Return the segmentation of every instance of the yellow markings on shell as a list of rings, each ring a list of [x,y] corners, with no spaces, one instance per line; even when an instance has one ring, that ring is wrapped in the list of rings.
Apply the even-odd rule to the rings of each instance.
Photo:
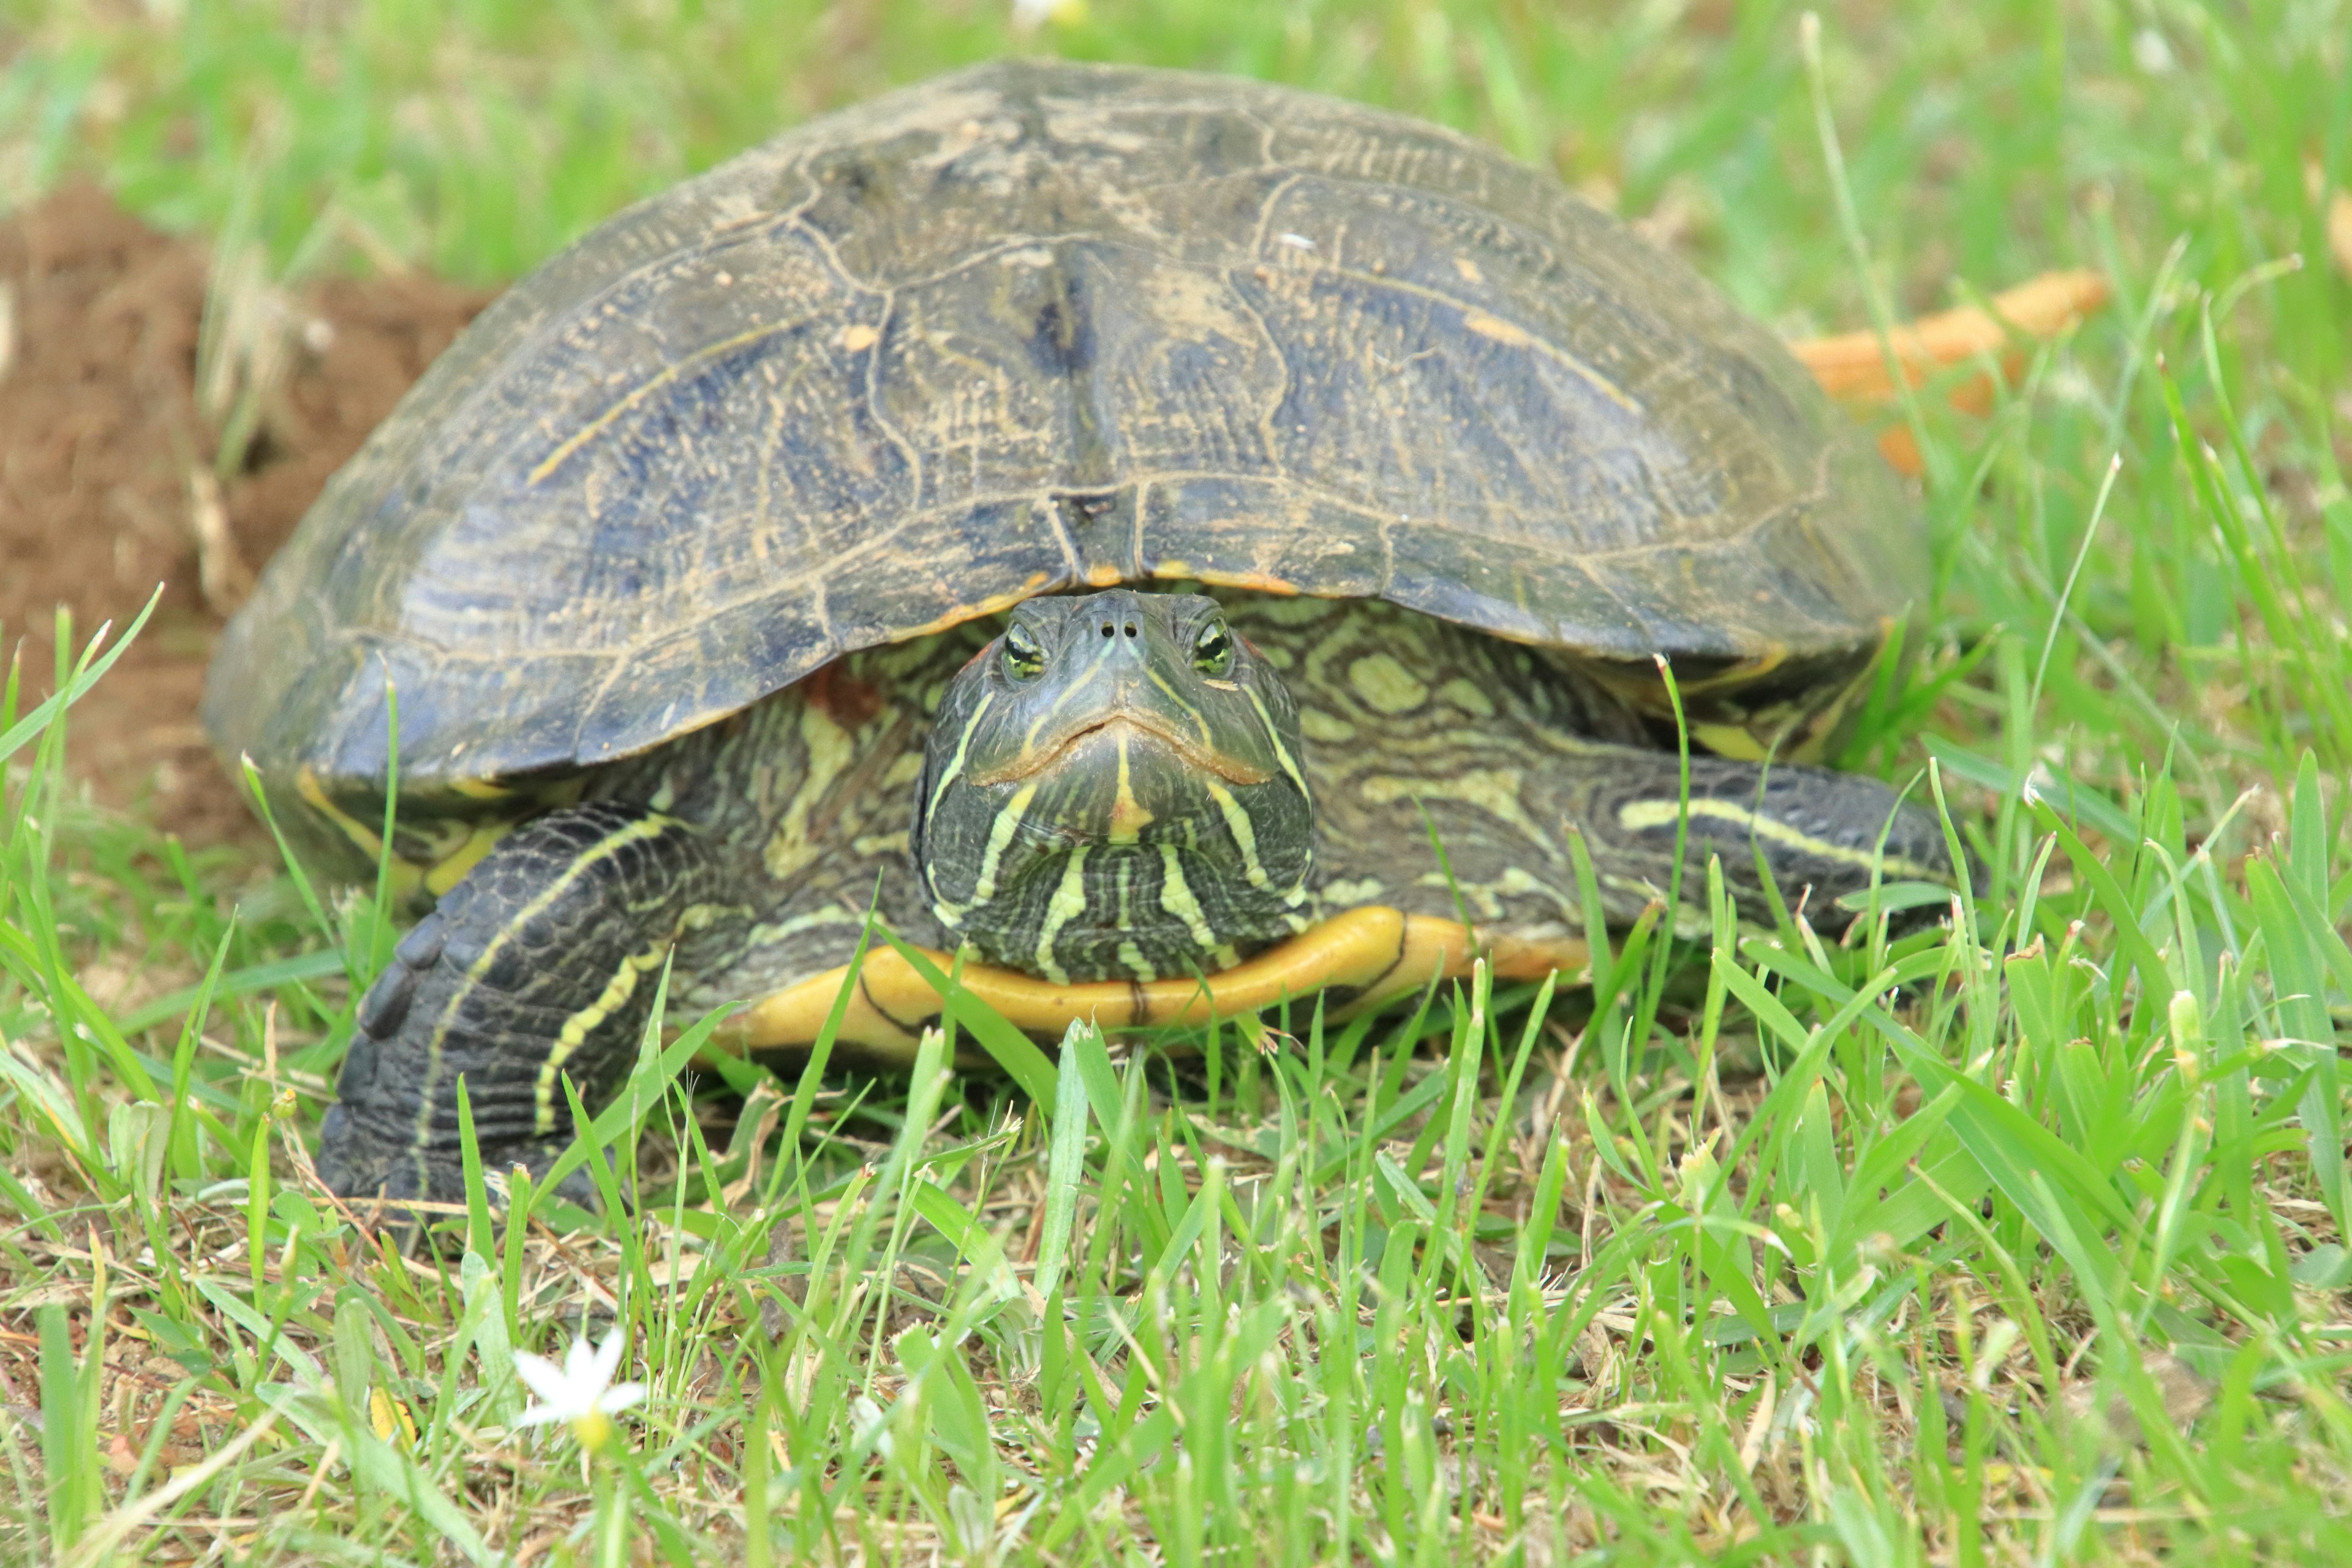
[[[1118,566],[1107,563],[1097,563],[1087,569],[1086,579],[1090,585],[1097,587],[1114,586],[1123,581],[1123,574]]]
[[[1818,838],[1780,820],[1724,800],[1695,799],[1688,802],[1688,815],[1727,821],[1747,828],[1755,837],[1864,870],[1882,863],[1876,852]],[[1673,826],[1683,815],[1683,802],[1663,798],[1629,802],[1620,807],[1616,815],[1622,830],[1637,831]],[[1943,880],[1945,872],[1890,853],[1882,860],[1885,872],[1926,880]]]
[[[1257,571],[1202,569],[1192,575],[1205,585],[1238,588],[1288,597],[1297,595],[1302,592],[1298,585],[1275,574]]]
[[[534,1131],[543,1135],[554,1131],[556,1090],[565,1061],[585,1043],[587,1037],[612,1015],[628,1004],[642,974],[660,965],[671,942],[667,938],[643,952],[624,958],[597,1000],[566,1018],[541,1067],[535,1085]]]
[[[810,817],[842,773],[853,764],[856,750],[852,737],[816,703],[803,705],[798,724],[807,757],[807,772],[763,849],[763,862],[770,876],[782,879],[794,875],[825,853],[826,847],[815,841],[810,834]]]
[[[1527,329],[1496,316],[1443,290],[1413,283],[1395,276],[1332,266],[1328,270],[1371,288],[1406,294],[1460,313],[1465,328],[1475,334],[1513,349],[1531,350],[1560,364],[1626,412],[1638,415],[1643,411],[1640,404],[1598,371],[1555,343],[1531,334]]]
[[[1140,983],[1129,979],[1062,985],[1025,973],[968,963],[961,973],[967,991],[1033,1037],[1054,1037],[1074,1021],[1091,1020],[1103,1028],[1202,1024],[1301,998],[1330,984],[1354,991],[1335,1016],[1352,1016],[1424,986],[1430,979],[1464,974],[1483,955],[1498,979],[1528,979],[1585,969],[1591,957],[1581,941],[1556,931],[1532,941],[1475,932],[1455,922],[1380,907],[1347,911],[1244,962],[1230,947],[1220,951],[1214,973]],[[715,1045],[722,1051],[808,1044],[824,1028],[837,1027],[837,1038],[910,1061],[921,1023],[940,1015],[941,1000],[932,983],[893,951],[877,949],[853,981],[845,967],[810,975],[757,1002],[722,1026]],[[952,953],[929,950],[921,954],[942,970],[955,962]],[[832,1016],[847,985],[848,1009],[836,1025]]]
[[[1179,850],[1173,844],[1162,844],[1160,847],[1163,871],[1159,900],[1161,910],[1183,921],[1196,944],[1204,951],[1216,947],[1216,940],[1207,920],[1205,911],[1192,890],[1182,870]]]
[[[1176,559],[1166,559],[1156,563],[1152,569],[1152,574],[1155,578],[1182,580],[1192,578],[1195,574],[1195,568],[1186,562]]]
[[[990,835],[971,898],[966,908],[987,903],[996,893],[996,876],[1002,858],[1037,790],[1037,783],[1033,780],[1021,787],[1006,803],[992,824]]]
[[[1218,781],[1203,776],[1200,781],[1210,793],[1244,858],[1246,879],[1252,887],[1262,888],[1267,887],[1269,879],[1256,849],[1254,826],[1246,811],[1228,790]]]
[[[1055,958],[1055,944],[1062,929],[1084,911],[1087,906],[1083,870],[1090,850],[1082,846],[1072,851],[1061,879],[1048,903],[1034,955],[1040,972],[1056,984],[1066,984],[1069,976]]]
[[[1398,715],[1415,710],[1426,702],[1430,689],[1394,658],[1382,652],[1357,658],[1348,670],[1349,684],[1368,705],[1382,714]]]
[[[1483,273],[1475,260],[1465,256],[1458,256],[1454,258],[1454,265],[1456,270],[1465,281],[1475,284],[1484,283]]]
[[[792,331],[801,324],[800,321],[767,323],[710,344],[679,360],[646,380],[566,439],[528,474],[527,484],[534,486],[548,478],[569,458],[648,397],[692,372],[747,344]]]
[[[1352,723],[1318,709],[1307,708],[1300,711],[1300,728],[1306,738],[1324,743],[1338,744],[1349,742],[1356,738],[1358,731]]]
[[[1533,346],[1535,340],[1525,329],[1482,310],[1473,310],[1464,312],[1464,326],[1472,332],[1513,348],[1526,348]]]
[[[839,344],[845,353],[857,353],[872,347],[879,339],[879,332],[872,325],[857,323],[845,328],[839,335]]]
[[[1488,720],[1495,716],[1496,710],[1491,699],[1477,685],[1466,679],[1456,677],[1445,682],[1437,689],[1439,697],[1452,705],[1476,717]]]
[[[1108,842],[1114,845],[1132,845],[1139,842],[1141,830],[1155,819],[1155,816],[1135,797],[1130,773],[1130,737],[1123,732],[1117,737],[1118,768],[1115,800],[1108,825]]]
[[[892,629],[885,639],[891,644],[900,644],[936,635],[969,621],[983,617],[1011,607],[1032,596],[1050,577],[1043,573],[1032,574],[1022,589],[992,595],[953,608],[927,623]]]
[[[1118,953],[1120,961],[1133,977],[1147,984],[1158,979],[1157,970],[1146,961],[1133,940],[1123,940],[1119,945]]]

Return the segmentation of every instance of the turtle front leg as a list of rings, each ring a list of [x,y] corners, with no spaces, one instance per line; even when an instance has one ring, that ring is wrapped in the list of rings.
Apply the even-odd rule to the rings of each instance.
[[[1692,757],[1682,888],[1685,924],[1705,922],[1706,866],[1710,856],[1721,858],[1725,882],[1744,919],[1767,922],[1773,917],[1759,858],[1789,909],[1804,904],[1817,922],[1826,921],[1834,900],[1867,889],[1875,873],[1883,882],[1956,880],[1941,822],[1935,813],[1872,778],[1794,764],[1766,765],[1707,756]],[[1610,915],[1630,921],[1671,884],[1678,822],[1685,820],[1678,758],[1672,752],[1596,745],[1536,784],[1538,818],[1581,828]]]
[[[721,883],[710,847],[692,826],[644,807],[602,801],[551,813],[516,828],[406,935],[360,1006],[357,1026],[323,1130],[316,1166],[328,1186],[343,1196],[462,1202],[465,1194],[457,1085],[462,1075],[485,1169],[499,1173],[519,1164],[541,1172],[572,1139],[572,1117],[562,1080],[568,1076],[593,1111],[611,1098],[634,1061],[660,969],[673,944]],[[575,1195],[589,1195],[583,1173]]]

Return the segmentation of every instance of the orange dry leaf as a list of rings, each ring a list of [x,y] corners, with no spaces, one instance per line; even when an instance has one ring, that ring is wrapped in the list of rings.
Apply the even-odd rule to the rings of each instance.
[[[2352,192],[2339,186],[2329,192],[2325,172],[2317,158],[2306,156],[2304,167],[2306,192],[2315,204],[2326,195],[2326,241],[2332,261],[2348,278],[2352,278]]]
[[[2110,292],[2105,277],[2094,270],[2077,269],[2047,273],[1994,297],[1989,310],[1967,308],[1933,314],[1895,330],[1886,344],[1870,330],[1794,342],[1790,348],[1832,397],[1854,407],[1874,407],[1891,402],[1896,394],[1888,368],[1890,357],[1901,366],[1905,380],[1916,387],[1939,370],[1992,353],[2008,376],[2016,374],[2024,358],[2020,341],[2051,338],[2105,304]],[[1916,476],[1922,468],[1908,429],[1896,426],[1881,436],[1881,451],[1900,471]],[[1979,374],[1952,389],[1948,401],[1962,411],[1981,415],[1991,409],[1994,391],[1989,377]]]

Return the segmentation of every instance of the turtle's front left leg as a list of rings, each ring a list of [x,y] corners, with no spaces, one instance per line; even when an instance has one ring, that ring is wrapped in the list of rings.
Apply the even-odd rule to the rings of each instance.
[[[569,1076],[592,1111],[610,1098],[633,1065],[661,966],[678,936],[722,883],[709,847],[694,827],[641,806],[601,801],[553,812],[516,828],[407,935],[364,999],[316,1160],[320,1177],[338,1194],[461,1202],[465,1199],[457,1083],[462,1076],[486,1172],[501,1173],[519,1163],[540,1173],[571,1141],[572,1121],[562,1080]]]
[[[1941,821],[1935,812],[1872,778],[1798,764],[1763,764],[1707,756],[1691,758],[1687,802],[1684,799],[1680,762],[1674,752],[1609,746],[1582,747],[1537,781],[1532,809],[1538,819],[1580,828],[1590,852],[1604,905],[1613,918],[1630,921],[1672,884],[1678,833],[1683,843],[1682,924],[1704,931],[1707,916],[1704,894],[1709,858],[1720,858],[1726,887],[1745,920],[1769,924],[1774,917],[1760,865],[1786,908],[1809,908],[1817,922],[1832,919],[1837,900],[1866,890],[1874,879],[1954,884],[1956,878]],[[1897,926],[1912,925],[1941,910],[1934,906],[1906,914]]]

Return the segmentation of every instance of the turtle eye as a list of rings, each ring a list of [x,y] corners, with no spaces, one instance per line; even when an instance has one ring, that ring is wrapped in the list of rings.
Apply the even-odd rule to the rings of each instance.
[[[1229,675],[1233,668],[1234,657],[1232,638],[1224,621],[1220,617],[1210,621],[1197,636],[1193,647],[1193,663],[1198,672],[1212,679],[1222,679]]]
[[[1017,684],[1025,684],[1038,679],[1045,670],[1045,652],[1027,628],[1016,623],[1008,628],[1004,637],[1003,662],[1007,678]]]

